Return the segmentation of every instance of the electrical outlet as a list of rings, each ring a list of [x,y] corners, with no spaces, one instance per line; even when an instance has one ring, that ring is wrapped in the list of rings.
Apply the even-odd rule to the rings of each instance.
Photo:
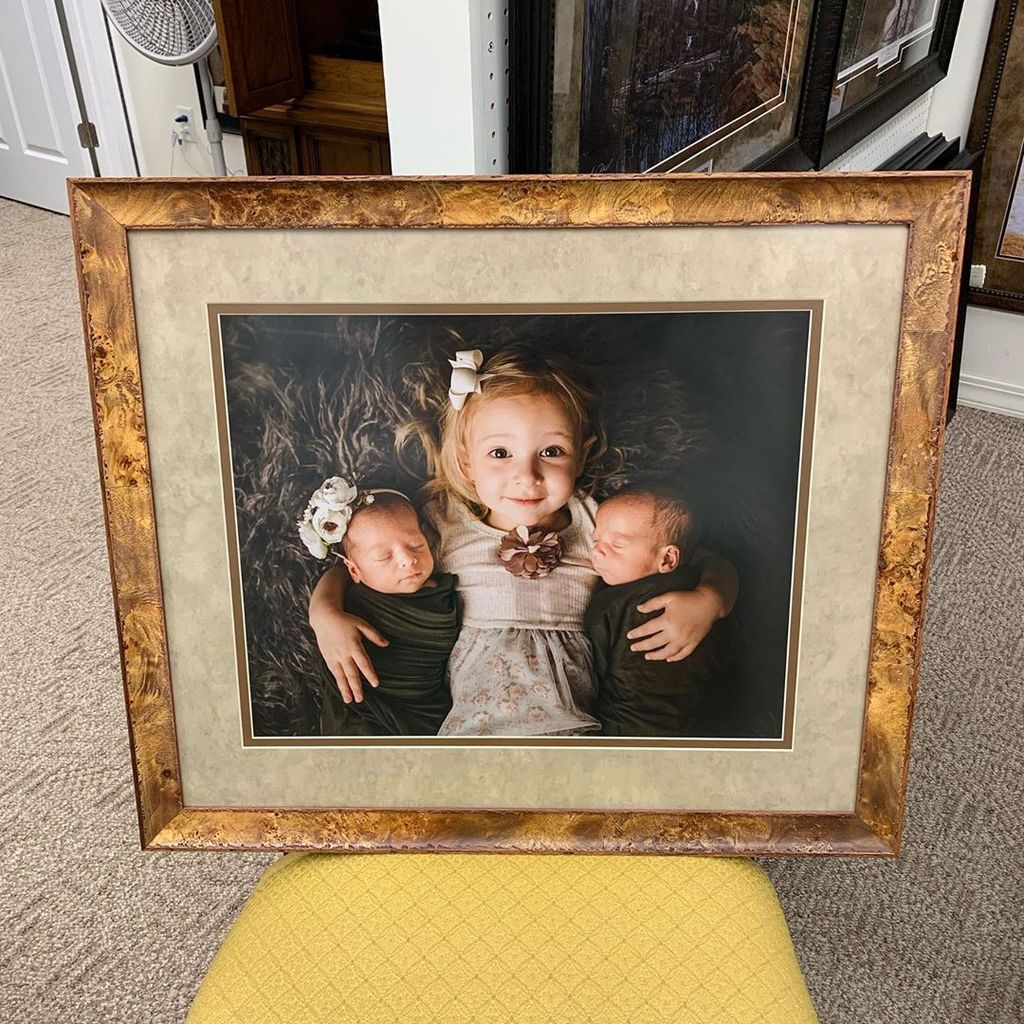
[[[177,138],[181,141],[186,141],[191,140],[192,136],[193,116],[193,108],[178,105],[172,127]]]

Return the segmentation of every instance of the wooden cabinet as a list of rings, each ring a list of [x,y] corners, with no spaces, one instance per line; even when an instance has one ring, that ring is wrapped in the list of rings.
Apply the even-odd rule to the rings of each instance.
[[[309,174],[382,174],[391,173],[383,67],[379,57],[379,21],[376,0],[294,0],[214,0],[230,111],[240,118],[249,173],[256,175]]]
[[[345,167],[349,169],[346,173],[363,174],[384,174],[390,172],[390,162],[386,144],[371,136],[359,136],[351,133],[347,134],[307,131],[302,134],[304,173],[316,175],[321,174],[338,173],[332,168]]]
[[[286,175],[302,173],[297,144],[295,130],[287,125],[278,125],[242,118],[243,140],[248,173],[254,175]]]

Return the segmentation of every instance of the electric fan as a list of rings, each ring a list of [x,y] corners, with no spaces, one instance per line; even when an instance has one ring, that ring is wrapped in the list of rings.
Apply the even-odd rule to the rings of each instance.
[[[205,127],[216,174],[223,175],[227,173],[224,159],[221,128],[217,117],[211,77],[207,57],[217,42],[217,31],[211,0],[101,0],[106,12],[122,37],[135,49],[148,58],[161,64],[177,66],[196,63],[198,67],[206,113]]]

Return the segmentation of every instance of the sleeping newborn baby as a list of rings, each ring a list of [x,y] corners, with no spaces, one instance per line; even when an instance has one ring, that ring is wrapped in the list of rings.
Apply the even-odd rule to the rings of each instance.
[[[345,704],[333,681],[324,685],[321,715],[321,735],[435,735],[452,706],[446,678],[447,660],[459,632],[459,611],[453,575],[434,572],[434,560],[415,509],[405,496],[391,490],[362,491],[341,543],[343,559],[352,580],[344,592],[344,610],[369,622],[390,642],[385,648],[369,643],[366,650],[380,681],[377,687],[365,686],[363,702]]]
[[[598,692],[596,710],[603,734],[625,736],[690,736],[702,734],[710,687],[709,656],[715,630],[688,657],[678,662],[646,660],[643,653],[632,651],[627,632],[649,619],[636,606],[667,592],[695,590],[702,574],[697,545],[700,529],[690,503],[669,485],[626,486],[598,506],[591,561],[601,580],[591,599],[583,621],[593,646]]]

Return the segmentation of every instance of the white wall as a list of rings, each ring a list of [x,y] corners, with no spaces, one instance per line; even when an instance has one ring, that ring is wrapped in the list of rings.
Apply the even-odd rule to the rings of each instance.
[[[1024,417],[1024,316],[983,307],[968,306],[965,343],[961,369],[959,399],[963,404]]]
[[[394,174],[441,174],[474,173],[476,136],[473,112],[473,71],[469,6],[468,0],[435,0],[430,4],[407,5],[400,0],[380,0],[379,7],[392,169]]]
[[[984,55],[995,0],[967,0],[963,6],[948,75],[932,90],[933,102],[927,129],[930,133],[941,132],[951,139],[960,136],[965,143]]]
[[[409,0],[379,0],[392,167],[394,174],[493,174],[507,171],[508,79],[508,0],[434,0],[410,5]]]
[[[1024,316],[970,305],[967,315],[964,351],[960,382],[960,399],[963,403],[1024,416]],[[930,133],[941,132],[951,139],[959,135],[965,142],[984,55],[995,0],[968,0],[963,7],[958,34],[947,77],[935,87],[927,129]]]
[[[115,49],[141,172],[145,176],[206,176],[214,173],[205,130],[198,122],[201,117],[198,93],[192,66],[176,67],[161,65],[142,56],[115,33]],[[191,107],[194,114],[193,139],[180,147],[171,147],[171,129],[178,106]],[[246,166],[241,136],[225,134],[223,140],[225,159],[229,173],[244,174]]]

